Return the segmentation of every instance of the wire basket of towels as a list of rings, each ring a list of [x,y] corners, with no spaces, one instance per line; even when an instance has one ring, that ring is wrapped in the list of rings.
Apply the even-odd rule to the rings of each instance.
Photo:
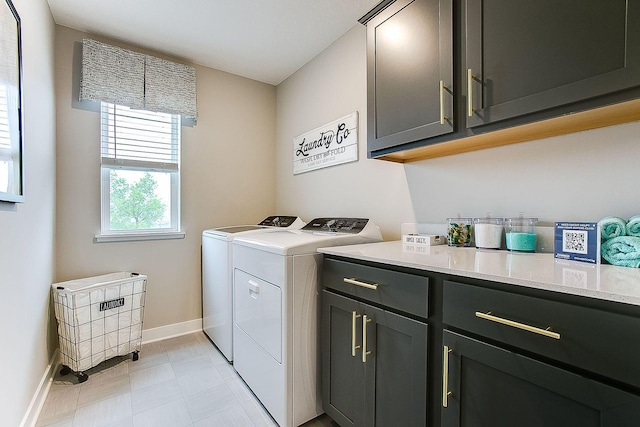
[[[53,284],[52,290],[55,314],[57,320],[62,369],[60,373],[64,375],[72,371],[78,378],[79,383],[85,381],[89,378],[85,371],[108,359],[118,356],[132,355],[133,360],[137,361],[142,339],[142,332],[147,276],[136,273],[119,272]]]
[[[609,216],[602,219],[599,222],[601,237],[601,255],[604,260],[613,265],[620,266],[638,268],[640,267],[640,215],[636,215],[627,220],[617,217]]]

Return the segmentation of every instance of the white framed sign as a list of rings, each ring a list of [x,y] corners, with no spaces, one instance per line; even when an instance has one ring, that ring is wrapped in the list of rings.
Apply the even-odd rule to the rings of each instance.
[[[351,162],[358,160],[358,112],[356,111],[348,115],[296,137],[293,141],[293,175],[331,166]]]

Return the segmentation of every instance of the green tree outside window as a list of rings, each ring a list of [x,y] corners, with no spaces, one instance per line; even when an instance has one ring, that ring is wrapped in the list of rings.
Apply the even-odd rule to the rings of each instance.
[[[115,170],[111,170],[110,175],[110,183],[111,187],[110,200],[110,213],[111,229],[115,230],[144,229],[148,229],[159,228],[165,212],[166,208],[164,204],[157,196],[155,191],[158,185],[150,173],[146,172],[138,181],[132,184],[125,179],[119,176]]]

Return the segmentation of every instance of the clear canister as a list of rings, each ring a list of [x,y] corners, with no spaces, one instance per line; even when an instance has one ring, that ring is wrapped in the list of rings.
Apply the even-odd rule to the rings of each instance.
[[[507,249],[512,251],[527,252],[535,252],[536,244],[537,237],[535,231],[535,225],[539,219],[535,218],[516,217],[514,218],[505,218],[505,236]]]
[[[471,244],[472,228],[473,222],[472,218],[466,218],[459,217],[455,218],[447,218],[448,246],[470,246]]]
[[[474,218],[474,228],[475,244],[477,248],[498,249],[501,247],[502,243],[503,228],[504,218],[499,218],[488,217],[484,218]]]

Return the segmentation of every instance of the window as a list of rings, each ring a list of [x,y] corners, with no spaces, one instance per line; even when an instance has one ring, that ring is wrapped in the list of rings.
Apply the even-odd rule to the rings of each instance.
[[[8,105],[6,85],[0,83],[0,192],[8,192],[10,188],[10,180],[13,175],[12,170],[13,160],[10,127],[10,123],[8,113]]]
[[[179,212],[179,193],[180,115],[137,110],[122,106],[103,102],[101,107],[101,175],[102,211],[101,237],[133,235],[144,239],[168,233],[180,231]]]

